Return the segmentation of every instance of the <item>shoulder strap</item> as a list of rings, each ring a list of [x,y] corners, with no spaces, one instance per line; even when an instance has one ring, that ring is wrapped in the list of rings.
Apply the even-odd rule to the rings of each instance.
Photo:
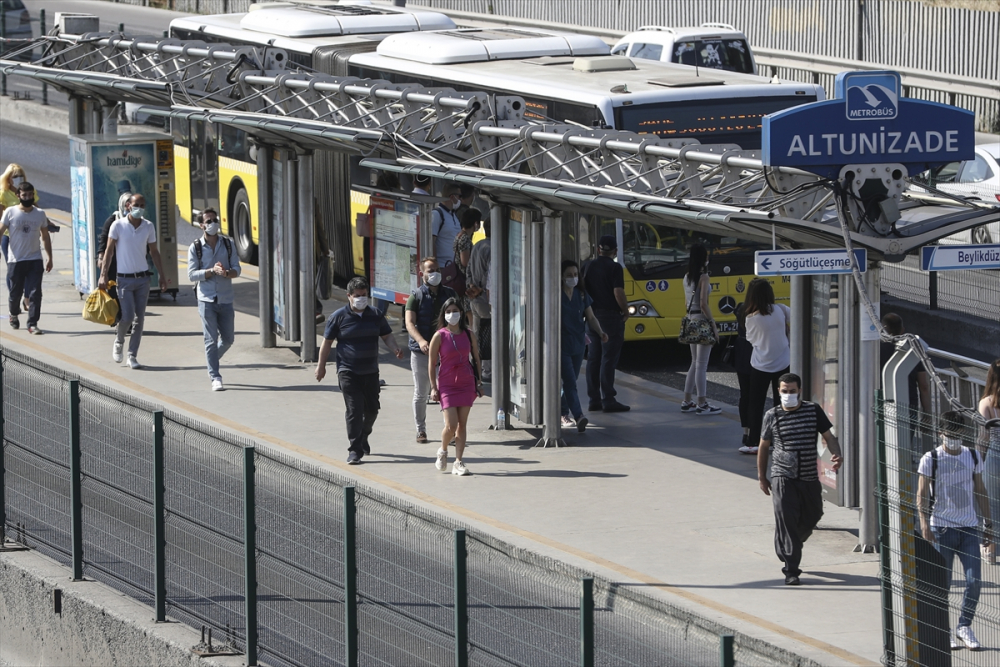
[[[972,457],[974,465],[974,467],[979,465],[979,458],[977,453],[974,448],[969,448],[970,453]]]
[[[199,263],[199,269],[202,256],[203,251],[202,247],[202,243],[201,239],[197,239],[194,243],[196,255],[197,259]]]
[[[433,235],[438,236],[442,230],[444,225],[444,218],[445,212],[443,206],[439,204],[434,210],[438,212],[441,218],[441,221],[438,227],[437,232]]]
[[[695,297],[698,293],[700,285],[700,280],[701,276],[699,275],[698,279],[695,283],[692,292],[691,298],[688,303],[686,313],[689,314],[691,310]],[[687,280],[685,276],[685,282]]]
[[[221,236],[222,239],[227,251],[227,255],[230,265],[230,270],[232,267],[232,244],[227,236]]]

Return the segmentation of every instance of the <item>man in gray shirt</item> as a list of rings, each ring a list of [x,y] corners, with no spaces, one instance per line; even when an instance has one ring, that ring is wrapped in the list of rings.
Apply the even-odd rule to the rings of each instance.
[[[188,277],[196,286],[199,311],[202,321],[207,365],[213,391],[223,391],[224,387],[219,369],[219,361],[232,345],[234,341],[234,296],[232,280],[240,275],[241,267],[232,242],[228,237],[221,235],[218,214],[214,209],[208,208],[201,212],[196,219],[205,233],[203,238],[196,240],[188,249]]]
[[[35,206],[35,190],[32,184],[23,181],[17,188],[20,205],[8,207],[0,218],[0,236],[9,229],[9,244],[7,260],[9,292],[9,324],[14,330],[20,327],[19,319],[22,294],[28,301],[27,331],[32,334],[41,334],[38,323],[42,298],[42,273],[51,271],[53,266],[51,243],[48,230],[48,220],[43,210]],[[43,265],[42,252],[43,243],[47,259]]]

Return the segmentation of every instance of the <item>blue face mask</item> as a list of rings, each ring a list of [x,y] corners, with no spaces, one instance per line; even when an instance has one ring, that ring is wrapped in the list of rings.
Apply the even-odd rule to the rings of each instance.
[[[130,216],[134,219],[142,219],[145,211],[144,207],[136,206],[132,206],[130,210]]]

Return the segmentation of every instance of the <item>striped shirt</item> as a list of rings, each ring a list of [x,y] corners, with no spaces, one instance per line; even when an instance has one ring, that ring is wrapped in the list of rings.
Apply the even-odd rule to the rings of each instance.
[[[776,451],[796,452],[798,459],[798,480],[813,481],[818,479],[817,466],[817,435],[825,432],[833,427],[826,414],[817,404],[804,400],[798,410],[788,411],[779,406],[768,411],[764,418],[761,439],[772,442],[772,448]]]
[[[338,373],[348,371],[360,375],[374,374],[378,372],[379,338],[393,333],[384,316],[369,307],[361,313],[354,313],[349,306],[344,306],[332,314],[327,322],[324,334],[324,339],[337,341],[336,353]]]

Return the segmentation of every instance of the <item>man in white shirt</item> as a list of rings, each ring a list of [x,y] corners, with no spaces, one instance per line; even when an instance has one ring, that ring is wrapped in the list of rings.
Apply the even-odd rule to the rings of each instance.
[[[121,318],[118,324],[113,349],[113,361],[121,364],[124,340],[129,324],[135,321],[129,343],[128,364],[131,369],[141,369],[137,356],[143,332],[144,318],[149,292],[149,274],[146,256],[147,250],[159,274],[159,285],[162,292],[168,287],[156,241],[156,230],[152,222],[144,218],[146,200],[142,194],[133,194],[129,201],[129,212],[127,216],[114,222],[111,227],[98,286],[105,290],[108,286],[107,272],[113,258],[117,255],[117,290],[121,308]]]
[[[454,246],[455,238],[461,230],[460,221],[454,211],[461,205],[460,194],[460,187],[456,184],[447,184],[442,190],[443,202],[434,208],[431,215],[431,228],[434,239],[434,246],[436,258],[440,266],[443,267],[454,261]]]
[[[22,294],[28,303],[27,331],[32,334],[42,334],[38,326],[42,296],[41,288],[43,272],[50,272],[53,266],[51,243],[48,230],[48,221],[45,212],[33,204],[36,198],[34,185],[23,181],[16,187],[20,205],[7,207],[0,218],[0,237],[9,230],[9,244],[7,258],[9,294],[9,324],[14,330],[20,327],[19,319]],[[42,253],[42,243],[48,258],[43,266]]]
[[[981,586],[981,559],[980,544],[988,544],[992,525],[988,496],[982,477],[983,461],[977,453],[963,445],[963,436],[967,426],[965,418],[960,412],[950,411],[942,414],[939,421],[941,445],[923,456],[920,462],[917,501],[922,536],[935,547],[944,559],[946,587],[941,596],[946,598],[950,586],[954,557],[958,557],[965,575],[966,583],[958,624],[951,638],[951,649],[961,648],[963,644],[971,650],[979,650],[980,644],[971,628],[979,599]],[[981,533],[977,508],[984,523]]]

